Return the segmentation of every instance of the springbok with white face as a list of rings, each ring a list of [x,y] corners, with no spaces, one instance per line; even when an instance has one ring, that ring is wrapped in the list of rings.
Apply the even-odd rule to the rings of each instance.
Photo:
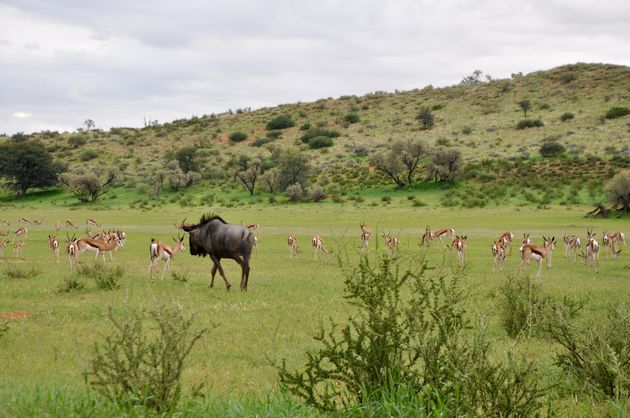
[[[556,243],[554,236],[550,239],[543,236],[544,242],[543,248],[532,244],[523,244],[521,253],[522,259],[519,268],[519,270],[524,273],[524,266],[532,260],[537,261],[539,267],[535,278],[541,278],[541,273],[543,260],[547,258],[548,269],[551,267],[551,256]]]
[[[427,246],[425,245],[429,245],[430,241],[435,238],[439,239],[441,245],[445,248],[447,248],[442,241],[443,238],[448,237],[452,239],[455,237],[455,230],[451,227],[438,230],[434,232],[431,230],[430,226],[427,225],[425,232],[422,238],[421,244]]]
[[[15,238],[19,236],[23,236],[27,237],[28,233],[28,229],[25,227],[19,227],[13,234],[13,241],[15,241]]]
[[[564,245],[564,254],[566,258],[569,258],[572,252],[574,255],[574,259],[577,259],[577,250],[581,248],[581,242],[579,238],[575,235],[564,235],[563,239]]]
[[[49,235],[48,238],[49,247],[50,247],[52,252],[56,259],[56,263],[59,264],[59,256],[60,244],[58,240],[55,235]]]
[[[372,235],[372,230],[363,223],[360,224],[361,232],[361,247],[360,245],[361,250],[363,250],[367,248],[369,243],[369,241]]]
[[[467,249],[467,236],[457,236],[452,240],[451,245],[451,253],[453,249],[457,250],[458,258],[460,266],[464,265],[465,254]]]
[[[383,234],[383,237],[385,241],[385,243],[388,249],[389,249],[390,255],[392,255],[394,251],[398,249],[399,241],[399,240],[396,236],[391,234],[391,232],[388,232],[388,234]]]
[[[599,244],[595,238],[596,234],[591,231],[593,230],[587,230],[587,239],[585,244],[586,254],[582,253],[583,258],[584,256],[586,266],[594,266],[596,273],[598,270],[598,262]]]
[[[161,278],[163,280],[165,272],[170,269],[170,260],[175,257],[176,253],[185,249],[183,242],[184,240],[184,235],[182,235],[177,238],[172,237],[175,244],[174,246],[169,246],[162,242],[151,239],[150,250],[150,261],[149,272],[152,278],[155,270],[160,261],[164,262]]]
[[[98,258],[99,254],[102,255],[103,261],[105,263],[105,254],[109,253],[110,257],[110,261],[113,261],[113,257],[112,252],[116,249],[120,247],[120,240],[116,236],[114,240],[108,243],[106,242],[89,238],[82,238],[76,241],[77,251],[77,257],[86,251],[92,251],[96,253],[94,260],[95,263]]]
[[[298,242],[296,237],[293,233],[288,237],[287,241],[291,257],[296,257],[298,252]]]
[[[493,261],[493,272],[496,272],[497,266],[502,273],[503,267],[506,255],[505,243],[503,239],[500,239],[494,243],[492,247]]]
[[[26,242],[24,241],[19,241],[15,243],[14,244],[14,249],[15,257],[20,258],[21,258],[23,248],[26,246]]]
[[[67,239],[66,252],[69,260],[71,271],[74,271],[77,263],[77,256],[78,258],[77,252],[78,248],[77,247],[77,241],[75,235],[71,238],[67,234]]]
[[[529,233],[524,233],[523,236],[522,244],[519,248],[519,252],[523,253],[523,249],[525,245],[532,245],[532,241]]]
[[[509,246],[509,255],[511,255],[512,251],[512,245],[514,237],[514,234],[508,231],[506,231],[500,236],[499,240],[503,242],[503,248],[507,250]]]
[[[330,251],[329,251],[323,246],[323,242],[320,235],[318,234],[312,238],[312,247],[314,251],[314,260],[318,260],[319,258],[319,252],[320,250],[325,253],[325,254],[330,255]]]

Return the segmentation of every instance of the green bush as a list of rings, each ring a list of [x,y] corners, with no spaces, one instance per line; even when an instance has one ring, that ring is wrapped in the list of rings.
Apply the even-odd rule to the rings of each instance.
[[[73,135],[68,138],[68,142],[69,146],[75,149],[80,147],[86,144],[87,140],[81,135]]]
[[[283,131],[281,130],[271,130],[266,132],[265,137],[268,138],[273,139],[277,139],[281,137],[283,133]]]
[[[267,123],[266,128],[268,130],[273,130],[284,129],[292,127],[296,124],[295,123],[291,116],[287,115],[281,115],[274,118]]]
[[[78,275],[83,277],[92,278],[95,280],[96,286],[98,289],[105,290],[113,290],[121,287],[120,279],[124,276],[124,270],[122,266],[109,267],[102,263],[96,263],[92,265],[86,265],[80,266],[77,270]]]
[[[4,336],[7,332],[9,330],[9,326],[8,321],[2,320],[4,321],[0,321],[0,338]]]
[[[613,119],[625,116],[630,114],[630,108],[617,106],[618,107],[613,107],[606,112],[605,118],[608,119]]]
[[[275,139],[266,137],[267,138],[258,138],[252,142],[251,143],[250,145],[256,147],[261,147],[264,145],[272,142],[276,140]]]
[[[565,112],[560,116],[560,120],[564,122],[565,121],[570,120],[574,118],[574,114],[570,112]]]
[[[97,151],[93,149],[87,149],[80,153],[80,160],[83,161],[88,161],[97,158],[99,155],[98,151]]]
[[[175,409],[180,398],[182,386],[181,377],[188,356],[196,343],[208,332],[208,328],[193,330],[194,317],[184,315],[181,308],[176,306],[158,305],[149,312],[132,312],[117,317],[110,307],[108,316],[112,326],[112,334],[107,337],[104,342],[95,344],[86,377],[91,387],[117,405],[130,409],[139,405],[163,413],[167,413]],[[152,324],[151,330],[146,329],[144,325],[148,318]]]
[[[498,298],[499,316],[501,320],[501,325],[510,337],[516,337],[523,333],[529,336],[540,331],[540,325],[543,321],[545,309],[549,302],[549,297],[542,294],[541,286],[528,276],[522,278],[509,275],[506,280],[498,289]]]
[[[302,135],[301,140],[304,143],[308,143],[310,139],[317,137],[322,137],[335,138],[340,136],[340,133],[338,131],[322,129],[323,128],[311,128]]]
[[[516,129],[525,129],[544,126],[544,123],[539,119],[523,119],[518,122]]]
[[[308,144],[311,149],[317,149],[329,147],[333,146],[333,142],[332,138],[325,136],[318,136],[309,139]]]
[[[84,282],[74,275],[72,275],[63,279],[57,288],[57,293],[68,293],[76,291],[84,290],[86,286]]]
[[[332,321],[328,330],[322,325],[314,339],[321,345],[318,350],[307,354],[306,366],[291,372],[284,361],[278,366],[281,384],[294,394],[319,409],[340,414],[362,407],[369,407],[375,400],[388,399],[401,394],[425,405],[448,404],[449,415],[469,416],[532,416],[542,407],[541,398],[544,394],[537,371],[529,364],[521,365],[512,360],[502,364],[490,360],[490,349],[482,325],[470,330],[474,323],[468,319],[464,308],[466,296],[461,284],[462,279],[458,274],[439,269],[430,274],[424,258],[404,260],[383,255],[374,266],[367,257],[362,257],[358,265],[343,257],[338,260],[344,279],[344,297],[355,309],[344,325]]]
[[[41,274],[41,270],[38,265],[30,266],[23,266],[12,264],[8,264],[4,271],[5,275],[13,279],[23,279],[36,277],[37,275]]]
[[[565,151],[565,147],[560,143],[553,141],[549,141],[551,142],[546,142],[540,147],[539,151],[542,157],[549,158],[556,157],[563,154]]]
[[[241,142],[247,139],[248,137],[249,136],[245,133],[238,131],[236,132],[234,132],[229,135],[229,140],[235,142]]]
[[[350,124],[352,124],[356,123],[360,121],[360,118],[358,114],[354,112],[350,112],[344,116],[344,122],[346,122]]]

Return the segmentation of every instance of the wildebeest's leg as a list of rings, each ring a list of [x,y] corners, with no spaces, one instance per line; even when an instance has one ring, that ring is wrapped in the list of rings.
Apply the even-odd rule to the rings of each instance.
[[[211,288],[213,287],[215,275],[217,270],[216,264],[215,266],[213,262],[213,265],[211,273],[211,282],[209,286]]]
[[[220,263],[220,258],[216,257],[217,256],[210,255],[211,258],[214,263],[215,267],[218,268],[220,274],[224,280],[227,290],[229,291],[231,287],[230,283],[225,275],[224,271]]]

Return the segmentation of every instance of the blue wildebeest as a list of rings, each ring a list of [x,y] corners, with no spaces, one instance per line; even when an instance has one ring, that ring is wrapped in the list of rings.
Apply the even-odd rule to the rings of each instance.
[[[225,282],[228,292],[231,286],[220,263],[221,258],[227,258],[235,260],[242,267],[240,290],[246,291],[249,277],[251,253],[255,243],[254,232],[242,225],[226,223],[221,217],[214,215],[204,215],[196,225],[182,223],[181,228],[190,234],[189,245],[191,255],[204,256],[208,255],[213,262],[212,277],[209,287],[213,287],[215,275],[218,270]]]

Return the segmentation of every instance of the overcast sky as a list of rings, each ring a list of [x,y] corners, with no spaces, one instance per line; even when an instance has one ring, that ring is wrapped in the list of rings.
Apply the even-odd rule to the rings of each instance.
[[[0,0],[0,133],[30,132],[44,130],[77,130],[87,118],[94,120],[97,128],[107,129],[113,126],[142,126],[144,118],[163,122],[244,107],[254,108],[376,91],[405,90],[428,85],[440,86],[456,84],[476,69],[501,79],[521,70],[525,73],[575,62],[597,62],[630,65],[630,0],[553,0],[513,1],[493,0],[412,0],[224,1],[21,0]]]

